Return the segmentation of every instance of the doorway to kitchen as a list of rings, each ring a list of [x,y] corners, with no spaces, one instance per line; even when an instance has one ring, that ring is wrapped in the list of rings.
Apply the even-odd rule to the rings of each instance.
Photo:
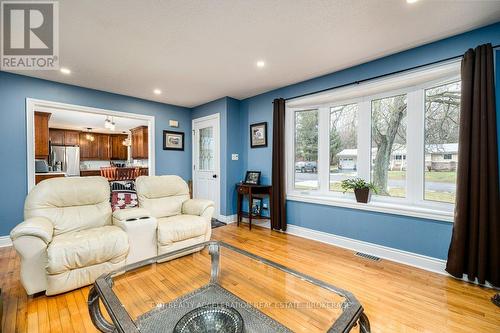
[[[27,136],[27,186],[29,192],[40,180],[56,177],[87,176],[102,175],[104,169],[109,167],[116,168],[123,172],[134,171],[133,175],[155,175],[154,117],[150,116],[118,111],[88,107],[27,98],[26,102]]]

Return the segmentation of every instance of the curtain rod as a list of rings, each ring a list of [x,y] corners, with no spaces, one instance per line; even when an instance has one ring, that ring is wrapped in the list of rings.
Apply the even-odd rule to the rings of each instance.
[[[409,71],[429,66],[440,63],[445,62],[463,57],[463,53],[462,55],[453,56],[448,58],[439,60],[424,64],[418,65],[413,67],[391,72],[368,78],[350,82],[312,92],[294,96],[293,97],[285,98],[285,101],[291,100],[316,94],[324,92],[331,90],[340,88],[356,84],[358,84],[392,75],[398,74]],[[500,44],[491,47],[494,49],[499,48]]]

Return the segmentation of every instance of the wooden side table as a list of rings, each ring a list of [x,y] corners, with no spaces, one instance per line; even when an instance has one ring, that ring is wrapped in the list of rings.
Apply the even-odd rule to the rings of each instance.
[[[240,183],[236,183],[237,197],[237,225],[239,225],[243,217],[247,217],[249,222],[249,228],[251,231],[252,223],[252,219],[269,219],[272,221],[272,185],[255,185]],[[269,208],[270,216],[266,217],[261,214],[256,215],[251,212],[252,200],[255,197],[260,197],[269,196]],[[244,212],[242,209],[242,203],[244,196],[248,196],[249,202],[249,212]]]

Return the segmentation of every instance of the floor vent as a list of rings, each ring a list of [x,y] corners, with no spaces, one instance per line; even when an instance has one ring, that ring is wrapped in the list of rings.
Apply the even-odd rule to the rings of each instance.
[[[381,259],[381,258],[368,254],[360,252],[356,252],[355,255],[359,257],[360,257],[374,261],[380,261]]]

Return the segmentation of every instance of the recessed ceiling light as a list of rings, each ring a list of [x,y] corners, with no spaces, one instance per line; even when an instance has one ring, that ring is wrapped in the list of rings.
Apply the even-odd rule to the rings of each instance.
[[[61,69],[60,67],[60,72],[64,74],[71,74],[71,70],[67,68],[62,67]]]
[[[163,92],[159,89],[154,89],[153,93],[154,91],[154,94],[159,95]]]
[[[416,3],[418,0],[406,0],[407,3],[410,4]]]
[[[256,65],[258,66],[256,67],[263,68],[265,66],[265,62],[263,60],[259,60],[260,61],[257,61]]]

